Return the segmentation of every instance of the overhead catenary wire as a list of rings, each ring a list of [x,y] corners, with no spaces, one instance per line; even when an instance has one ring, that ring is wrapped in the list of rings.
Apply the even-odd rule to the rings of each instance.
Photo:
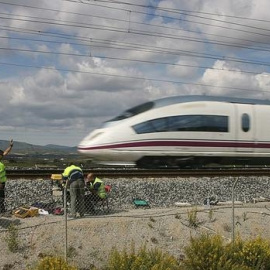
[[[130,29],[123,28],[103,25],[93,24],[86,23],[82,24],[76,22],[72,22],[59,20],[55,20],[51,21],[49,19],[45,21],[41,20],[36,17],[31,16],[30,19],[12,18],[13,20],[43,24],[55,25],[63,27],[70,27],[99,30],[106,31],[110,31],[120,33],[127,33],[137,35],[141,35],[162,38],[177,40],[201,43],[206,43],[214,45],[238,48],[246,49],[256,51],[270,51],[270,48],[262,47],[251,47],[242,45],[226,43],[227,42],[220,42],[216,40],[208,40],[206,41],[202,39],[198,38],[193,38],[181,35],[168,34],[164,34],[159,32],[151,31],[152,32],[147,31]],[[2,19],[6,20],[11,18],[0,16],[0,20]],[[36,20],[31,20],[34,18]]]
[[[76,15],[83,16],[89,16],[89,14],[85,14],[77,12],[66,11],[49,8],[30,6],[32,5],[23,5],[11,3],[5,3],[0,1],[0,3],[4,4],[17,6],[21,6],[29,8],[44,10],[51,11],[59,13],[63,13]],[[95,15],[92,14],[91,17],[102,18],[102,19],[113,20],[120,22],[125,22],[130,23],[130,15],[128,19],[122,19]],[[152,26],[174,30],[178,28],[160,25],[133,21],[132,23],[144,25]],[[215,34],[211,34],[203,32],[199,32],[188,30],[182,29],[178,29],[179,30],[187,32],[191,32],[203,34],[232,39],[232,38],[233,37],[219,35]],[[268,35],[256,32],[255,32],[242,31],[244,32],[248,33],[257,34],[268,36]],[[241,39],[237,38],[233,38],[234,39],[236,40],[240,40],[248,42],[252,42],[252,40]],[[182,21],[184,20],[182,18],[180,19],[172,17],[168,17],[168,19],[172,19]],[[255,26],[256,30],[261,30],[270,31],[269,29],[265,29],[257,27],[256,28]],[[224,21],[221,22],[225,23],[232,24],[232,22]],[[244,24],[237,24],[243,27],[248,27]],[[255,41],[263,44],[267,44],[269,43],[265,42]],[[109,8],[113,8],[111,7],[104,6],[102,7]],[[142,14],[149,15],[148,13],[144,13]],[[130,11],[132,10],[127,10],[125,11],[132,12]],[[209,26],[213,26],[214,25],[209,24]],[[232,31],[234,29],[228,28]],[[135,10],[136,11],[131,11],[134,12],[139,12]],[[213,19],[209,18],[207,19],[211,20]],[[239,32],[243,30],[239,29]],[[69,1],[67,0],[61,0],[64,1]],[[191,21],[189,21],[193,23],[195,22]],[[155,16],[159,16],[161,15],[157,15]]]
[[[231,46],[243,48],[247,48],[253,50],[258,50],[263,51],[261,50],[270,51],[270,49],[264,48],[250,48],[243,46],[229,45],[229,46]],[[228,45],[229,44],[223,43],[213,43],[216,45],[221,45],[228,46]],[[147,33],[141,33],[143,32],[139,33],[139,32],[135,34],[139,34],[148,35],[149,37],[149,33],[145,32]],[[188,40],[197,42],[201,42],[203,41],[197,40],[193,40],[189,39]],[[266,65],[268,64],[262,63],[258,63],[258,62],[256,63],[262,65]],[[163,36],[167,38],[173,38],[168,36],[167,36]],[[114,31],[111,29],[107,29],[105,30],[110,30]],[[249,61],[249,63],[252,63],[252,61]],[[192,56],[189,54],[189,55],[187,54],[188,56]],[[225,60],[229,60],[228,58]],[[235,60],[231,60],[229,61],[233,61]],[[240,62],[244,62],[246,61],[242,61]],[[134,30],[133,33],[135,33]],[[187,50],[186,53],[188,53]],[[177,38],[176,36],[175,38]],[[202,55],[201,57],[203,57]],[[254,61],[253,63],[255,63]],[[224,61],[224,58],[223,59]]]
[[[247,46],[232,44],[217,42],[213,40],[214,41],[208,41],[208,43],[213,43],[211,44],[218,45],[231,46],[240,48],[244,48],[254,50],[264,50],[269,51],[269,48],[265,47],[261,47],[253,48],[255,47],[250,48]],[[197,42],[203,42],[202,40],[196,39],[187,38],[182,36],[178,37],[181,39],[184,39],[188,41]],[[96,28],[100,30],[113,31],[121,31],[120,29],[106,28]],[[132,31],[133,34],[139,34],[150,35],[152,34],[150,32],[141,32]],[[177,38],[177,36],[163,35],[164,38]],[[48,22],[49,21],[35,21],[33,22],[45,23],[49,23]],[[68,26],[81,27],[78,25],[70,25],[66,24],[66,26]],[[158,35],[160,38],[160,33],[156,33],[151,35],[155,36],[156,35]],[[245,40],[245,39],[241,41],[251,42],[251,40]],[[56,24],[55,19],[54,22],[49,22],[50,24],[51,23]],[[68,11],[59,11],[65,13]],[[94,28],[97,26],[95,25],[91,26]],[[79,14],[84,16],[87,14]],[[30,20],[25,20],[30,22],[32,21]],[[65,25],[65,23],[60,25]],[[123,31],[126,32],[126,29]],[[78,14],[80,13],[76,13],[74,14]],[[130,33],[131,33],[130,29],[129,32]],[[127,20],[124,21],[127,22]],[[48,9],[51,10],[53,9]],[[56,11],[58,10],[53,10]],[[34,18],[36,17],[31,17]]]
[[[247,92],[258,93],[257,89],[250,89],[234,87],[224,86],[219,86],[208,84],[189,82],[178,81],[166,79],[149,78],[145,77],[141,77],[125,75],[118,75],[109,73],[105,73],[88,71],[74,70],[70,69],[54,68],[38,66],[22,64],[8,63],[0,62],[0,65],[7,65],[21,67],[37,68],[40,69],[40,68],[50,70],[61,71],[79,73],[86,74],[90,74],[98,76],[114,77],[118,78],[127,79],[143,80],[145,81],[160,82],[176,84],[188,85],[192,85],[205,87],[222,89],[233,90],[237,90]],[[269,93],[269,91],[264,90],[260,90],[261,93]]]
[[[202,69],[209,69],[219,71],[233,72],[251,74],[260,74],[257,72],[244,70],[230,69],[215,68],[210,66],[204,66],[188,64],[173,63],[167,62],[156,61],[150,60],[134,59],[119,57],[106,56],[102,55],[97,55],[93,56],[86,54],[71,53],[61,52],[57,52],[45,51],[29,49],[11,48],[6,48],[0,47],[0,50],[18,51],[25,52],[47,54],[63,55],[70,56],[80,57],[97,58],[111,60],[125,61],[132,62],[144,63],[156,65],[162,65],[185,67],[195,68]],[[243,59],[242,63],[247,63],[254,65],[270,66],[270,62],[269,64],[261,62],[260,63],[256,63],[247,61],[245,62]],[[63,42],[57,41],[49,41],[39,40],[29,39],[27,40],[33,41],[37,41],[48,42],[53,43],[60,44]],[[100,48],[100,45],[91,45],[92,47],[96,47]],[[263,74],[263,76],[269,76],[270,74],[266,73]],[[238,62],[240,60],[228,60],[230,61],[234,61]],[[18,38],[9,38],[12,39],[20,39]],[[0,39],[5,37],[0,37]],[[78,45],[80,44],[75,44]],[[111,47],[106,47],[109,48]],[[116,49],[118,48],[113,48]]]
[[[151,5],[136,4],[127,2],[120,1],[104,0],[94,0],[95,4],[92,3],[88,0],[87,2],[83,2],[82,4],[97,5],[96,3],[99,2],[111,4],[117,4],[131,6],[136,7],[149,8],[157,10],[175,14],[179,15],[180,14],[207,20],[212,21],[224,23],[249,28],[256,30],[270,31],[270,29],[258,27],[253,26],[234,22],[230,21],[226,21],[209,17],[204,17],[195,14],[202,14],[221,17],[219,16],[225,17],[244,20],[248,20],[269,23],[269,20],[255,19],[246,18],[238,16],[216,14],[208,12],[204,12],[184,10],[180,10],[171,8],[167,8]],[[169,19],[172,19],[182,21],[186,21],[193,22],[182,18],[180,19],[174,17],[154,14],[151,13],[152,16],[157,16]],[[228,29],[232,30],[232,27],[227,27],[218,25],[214,25],[201,22],[197,22],[195,23],[207,25],[220,28]],[[102,7],[106,8],[127,10],[129,9],[118,8],[110,6],[103,6]],[[143,12],[136,10],[132,10],[133,12],[138,13],[146,14],[150,15],[150,13]],[[61,0],[63,1],[72,2],[76,2],[71,0]],[[261,34],[256,32],[251,32],[254,34]],[[233,29],[233,30],[238,31],[238,29]]]
[[[9,31],[21,32],[25,32],[29,34],[36,34],[40,36],[60,37],[67,40],[71,39],[81,41],[87,43],[82,44],[71,42],[68,44],[74,45],[89,46],[89,41],[92,47],[96,46],[92,44],[99,42],[98,47],[126,50],[132,50],[148,52],[154,52],[166,54],[179,55],[184,55],[193,57],[197,57],[215,60],[221,59],[226,61],[230,61],[242,63],[247,63],[257,65],[263,65],[267,66],[269,63],[264,62],[260,61],[252,61],[247,59],[234,57],[226,57],[222,55],[216,55],[208,53],[204,53],[196,51],[197,52],[186,50],[174,49],[170,48],[143,44],[123,42],[112,40],[100,39],[90,38],[92,37],[87,38],[78,36],[77,37],[70,35],[63,34],[50,32],[46,31],[41,31],[23,28],[13,27],[6,28],[4,27],[0,28],[1,29]],[[24,38],[14,37],[3,37],[11,40],[14,39],[41,41],[47,43],[49,41],[41,40],[37,40]],[[50,41],[52,43],[61,43],[56,41]],[[109,46],[105,44],[111,44]]]
[[[51,24],[61,26],[81,28],[81,29],[86,28],[99,30],[110,31],[121,33],[126,33],[138,35],[145,35],[155,37],[159,37],[174,39],[186,39],[182,36],[167,34],[162,36],[159,32],[150,31],[152,32],[130,29],[130,27],[126,28],[108,27],[106,26],[102,29],[103,26],[96,24],[91,24],[91,28],[86,24],[80,24],[67,21],[62,21],[63,23],[58,24],[62,20],[54,20],[48,22],[49,18],[43,18],[47,21],[42,21],[43,19],[31,16],[33,17],[28,16],[29,19],[15,18],[15,20],[20,20],[25,22],[34,23],[38,23]],[[191,57],[198,57],[215,60],[234,61],[240,63],[244,63],[260,65],[266,67],[270,65],[266,62],[254,61],[248,60],[246,61],[242,59],[230,59],[223,56],[219,57],[210,56],[206,54],[201,52],[183,51],[176,51],[170,48],[164,51],[161,49],[155,51],[154,47],[149,46],[147,50],[157,53],[165,53],[175,55],[183,55]],[[96,57],[113,60],[126,61],[136,62],[140,63],[157,64],[164,65],[183,66],[188,67],[189,65],[183,65],[175,63],[135,59],[129,59],[121,57],[117,57],[109,55],[97,55]],[[127,49],[134,50],[148,51],[143,48],[139,48],[133,47],[133,48],[129,45],[122,45],[122,47],[115,48],[107,46],[105,43],[97,45],[97,43],[93,38],[89,38],[88,42],[88,46],[93,48],[93,47],[97,46],[100,48],[120,49],[125,50]],[[270,49],[266,47],[257,47],[257,48],[246,46],[230,44],[223,42],[215,42],[208,40],[209,44],[215,45],[230,46],[237,48],[253,50],[254,51],[263,51],[261,50],[269,51]],[[186,40],[192,42],[200,42],[205,44],[205,40],[187,38]],[[28,52],[39,53],[47,53],[56,54],[56,52],[45,52],[38,50],[28,50]],[[259,74],[252,71],[230,70],[232,71],[242,73]],[[66,55],[75,56],[80,56],[84,57],[88,55],[82,54],[70,54],[66,53]],[[196,66],[199,68],[207,68],[215,70],[215,68],[204,66]],[[218,69],[217,67],[216,71],[231,71],[227,69]],[[43,41],[52,44],[55,42],[61,42],[59,41]],[[12,65],[13,63],[2,62],[2,65],[7,64]],[[65,55],[65,53],[57,52],[58,55]],[[16,49],[19,51],[26,52],[22,49]],[[146,80],[160,81],[154,79],[148,79]],[[9,48],[9,50],[17,50],[14,48]],[[107,1],[94,1],[97,2],[109,2]],[[119,2],[124,3],[120,1],[110,1],[113,2]],[[157,25],[149,25],[151,26],[158,27]],[[11,18],[1,18],[7,20]],[[5,48],[0,48],[3,50],[8,50]],[[144,44],[139,45],[146,47]],[[41,30],[38,34],[42,34]],[[112,39],[108,41],[112,43]],[[174,80],[169,80],[167,81],[171,82]],[[194,66],[190,65],[192,67],[196,67],[194,64]],[[136,10],[131,12],[137,12]],[[125,19],[124,22],[128,22]],[[86,44],[81,46],[87,46]],[[146,78],[140,78],[144,80]],[[32,20],[34,18],[37,20]],[[10,41],[12,38],[10,36]],[[35,68],[38,66],[36,64]],[[69,43],[72,45],[72,42]],[[93,44],[96,42],[96,45]]]

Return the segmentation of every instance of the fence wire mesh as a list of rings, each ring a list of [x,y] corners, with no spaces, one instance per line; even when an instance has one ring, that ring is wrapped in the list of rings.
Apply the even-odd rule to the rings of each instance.
[[[79,201],[75,198],[76,216],[71,216],[71,207],[72,195],[77,194],[77,189],[72,194],[70,189],[65,187],[59,182],[48,180],[44,181],[34,180],[22,180],[20,181],[9,181],[9,188],[6,192],[5,205],[5,211],[0,212],[0,246],[9,251],[7,252],[21,253],[25,253],[25,265],[20,269],[26,269],[26,265],[32,263],[32,259],[29,254],[33,248],[38,248],[49,254],[48,247],[52,248],[57,255],[64,256],[66,259],[72,255],[72,248],[77,239],[76,235],[85,233],[85,238],[89,237],[89,231],[80,230],[80,232],[76,232],[73,221],[80,219],[85,224],[88,219],[105,216],[119,210],[116,203],[112,204],[110,202],[112,198],[116,194],[113,190],[111,185],[106,185],[106,197],[101,198],[96,194],[92,193],[88,186],[83,188],[83,217],[80,217]],[[0,268],[11,264],[3,259],[0,264]],[[36,235],[40,235],[40,230],[43,238],[42,240]],[[89,225],[84,227],[88,229]]]
[[[26,266],[32,263],[34,259],[30,254],[35,250],[40,250],[40,256],[47,254],[59,254],[71,259],[75,246],[77,251],[83,247],[94,255],[97,251],[91,247],[91,235],[100,233],[107,234],[111,232],[100,229],[94,231],[92,227],[95,220],[105,217],[104,222],[109,224],[109,217],[115,214],[124,213],[130,208],[137,208],[133,203],[135,198],[140,202],[148,201],[152,208],[172,206],[174,202],[184,202],[193,201],[202,202],[204,198],[212,194],[217,194],[218,199],[231,200],[234,178],[221,179],[197,179],[189,178],[187,179],[166,179],[162,180],[152,179],[119,179],[111,182],[108,178],[104,181],[110,188],[105,199],[96,198],[86,186],[84,190],[84,218],[80,218],[79,213],[76,208],[76,218],[70,217],[71,211],[70,189],[65,189],[59,182],[49,179],[37,180],[29,180],[25,179],[8,181],[6,188],[6,212],[0,214],[0,243],[2,251],[11,252],[19,252],[25,260],[25,265],[21,269],[26,269]],[[240,201],[250,201],[254,198],[267,197],[270,191],[270,179],[264,176],[260,179],[251,177],[249,178],[240,178],[234,190],[236,204]],[[75,258],[82,268],[88,266],[82,255]],[[15,242],[16,229],[19,233],[20,243]],[[1,266],[11,263],[2,258]],[[79,242],[82,235],[85,243]],[[116,243],[105,243],[112,246]]]

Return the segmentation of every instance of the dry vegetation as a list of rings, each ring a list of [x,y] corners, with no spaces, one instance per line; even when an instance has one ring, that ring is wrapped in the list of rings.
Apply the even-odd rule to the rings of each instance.
[[[172,255],[178,259],[183,257],[184,249],[190,242],[190,236],[198,236],[206,232],[214,235],[219,233],[227,243],[231,241],[233,231],[232,220],[232,210],[231,206],[222,207],[214,206],[210,209],[198,205],[198,207],[159,209],[134,209],[124,212],[103,216],[90,216],[82,219],[68,220],[67,239],[68,244],[67,249],[68,262],[74,263],[82,269],[90,269],[90,264],[100,267],[106,264],[109,254],[114,247],[120,250],[128,248],[133,244],[137,250],[144,245],[148,248],[157,248]],[[2,257],[0,263],[0,269],[6,269],[23,270],[46,255],[65,255],[65,224],[63,216],[53,216],[49,215],[30,218],[20,220],[17,238],[13,239],[14,233],[9,234],[11,230],[0,233]],[[235,207],[235,235],[240,234],[243,239],[250,239],[260,236],[267,240],[270,235],[270,203],[259,203]],[[0,218],[0,226],[7,223],[17,221],[13,219]]]

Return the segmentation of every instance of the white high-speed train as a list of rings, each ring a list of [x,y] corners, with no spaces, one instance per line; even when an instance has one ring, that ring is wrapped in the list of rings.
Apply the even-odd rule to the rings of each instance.
[[[78,147],[78,151],[89,156],[97,163],[115,165],[132,165],[146,168],[169,167],[173,166],[182,167],[200,167],[211,163],[233,165],[239,164],[246,165],[270,165],[270,100],[232,98],[228,97],[202,96],[196,96],[177,96],[151,101],[129,109],[115,118],[104,123],[102,127],[93,131],[81,141]]]

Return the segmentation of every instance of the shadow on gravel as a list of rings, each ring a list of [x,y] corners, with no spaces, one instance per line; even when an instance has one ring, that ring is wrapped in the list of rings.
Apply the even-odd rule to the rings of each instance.
[[[21,221],[19,219],[11,220],[10,220],[7,218],[0,217],[0,231],[1,229],[2,228],[7,229],[10,227],[8,226],[15,225],[20,225]]]

